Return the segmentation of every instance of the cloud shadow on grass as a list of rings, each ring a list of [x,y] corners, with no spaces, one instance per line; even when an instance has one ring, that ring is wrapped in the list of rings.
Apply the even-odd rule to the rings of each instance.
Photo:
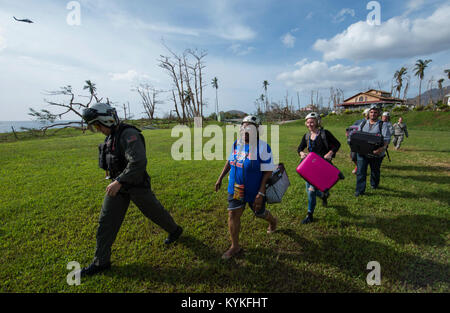
[[[214,265],[195,266],[188,269],[181,266],[177,267],[156,268],[149,265],[133,264],[122,266],[113,266],[111,271],[105,273],[106,276],[122,278],[129,278],[141,281],[154,281],[175,286],[184,286],[207,285],[210,292],[217,292],[221,290],[231,290],[237,292],[341,292],[363,292],[354,283],[340,280],[311,271],[300,270],[288,263],[280,260],[290,260],[282,254],[279,261],[270,262],[274,259],[274,252],[269,249],[248,249],[241,257]],[[243,260],[249,258],[257,259],[259,263],[246,265],[240,264]],[[176,292],[185,292],[183,289]]]
[[[435,183],[445,185],[450,185],[450,176],[443,175],[439,176],[419,175],[410,175],[406,176],[402,175],[403,176],[397,175],[388,174],[384,176],[389,178],[396,179],[400,181],[404,179],[409,179],[415,181],[419,181],[429,183]]]
[[[394,170],[409,171],[430,172],[444,172],[449,170],[449,168],[448,167],[438,166],[432,166],[426,165],[428,166],[406,165],[392,165],[384,163],[386,164],[382,166],[388,170]]]
[[[383,282],[383,277],[389,279],[391,283],[399,286],[404,285],[416,287],[425,287],[439,283],[443,283],[450,284],[450,267],[446,264],[441,264],[409,254],[399,252],[393,248],[384,244],[350,236],[336,236],[322,237],[318,244],[306,240],[291,230],[279,231],[288,236],[298,243],[301,247],[300,258],[309,263],[325,263],[337,267],[346,274],[356,278],[364,279],[369,272],[366,268],[368,262],[373,261],[380,262],[381,268],[382,284]],[[280,254],[281,261],[284,257],[290,258],[293,256]]]
[[[405,215],[392,218],[376,218],[374,223],[355,223],[358,227],[371,228],[377,228],[385,235],[400,244],[411,244],[443,247],[447,245],[445,235],[450,227],[450,221],[445,218],[441,218],[425,215]]]

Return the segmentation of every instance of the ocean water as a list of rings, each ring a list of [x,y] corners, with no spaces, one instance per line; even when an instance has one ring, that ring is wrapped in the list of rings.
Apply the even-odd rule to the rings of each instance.
[[[20,128],[22,127],[29,128],[38,129],[46,125],[37,121],[0,121],[0,133],[3,133],[12,132],[12,128],[10,127],[13,127],[16,132],[25,131]],[[58,121],[58,123],[62,123],[69,122],[71,121],[66,121],[62,120],[64,121]],[[57,126],[54,128],[65,127],[63,126]]]

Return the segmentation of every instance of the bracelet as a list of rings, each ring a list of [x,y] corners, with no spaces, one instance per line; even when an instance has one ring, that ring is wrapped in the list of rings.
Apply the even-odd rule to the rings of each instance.
[[[264,197],[265,197],[265,194],[261,192],[258,192],[258,195],[260,195]]]

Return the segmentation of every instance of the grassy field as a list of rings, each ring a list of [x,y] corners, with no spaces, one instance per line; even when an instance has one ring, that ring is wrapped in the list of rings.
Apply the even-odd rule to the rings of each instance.
[[[280,161],[286,164],[291,185],[281,204],[269,205],[271,212],[279,218],[279,231],[269,236],[266,232],[267,223],[255,218],[248,209],[243,213],[240,241],[246,251],[237,258],[224,262],[219,258],[230,245],[227,224],[226,179],[220,193],[214,193],[214,185],[225,161],[174,161],[170,154],[172,143],[178,138],[171,138],[169,130],[144,130],[147,147],[149,173],[152,178],[152,188],[159,199],[186,231],[178,243],[170,247],[164,247],[165,233],[145,218],[135,206],[131,205],[113,248],[111,271],[83,280],[80,286],[69,286],[66,282],[68,261],[77,261],[83,266],[89,264],[93,257],[98,217],[106,184],[104,174],[97,166],[97,145],[105,138],[100,134],[88,134],[77,136],[55,136],[45,139],[0,143],[0,256],[0,292],[450,292],[449,248],[450,210],[450,121],[448,112],[419,118],[417,114],[404,117],[411,132],[401,151],[390,151],[392,161],[383,160],[380,189],[375,191],[369,189],[364,197],[354,198],[355,178],[345,138],[345,127],[360,116],[344,115],[324,118],[325,125],[341,142],[342,146],[334,162],[347,177],[332,189],[328,208],[323,208],[319,200],[315,213],[316,223],[301,225],[306,214],[307,200],[304,181],[294,172],[299,160],[296,149],[306,129],[302,121],[280,126]],[[377,260],[381,266],[381,286],[368,286],[366,264]],[[434,120],[438,127],[429,127],[428,120]]]

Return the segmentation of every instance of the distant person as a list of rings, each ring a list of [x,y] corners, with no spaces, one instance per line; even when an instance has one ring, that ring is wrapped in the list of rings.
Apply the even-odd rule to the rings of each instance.
[[[303,135],[301,142],[297,150],[300,157],[303,159],[308,155],[303,151],[306,147],[308,152],[313,152],[319,155],[331,163],[332,159],[340,147],[340,142],[327,130],[321,127],[321,123],[320,116],[315,112],[310,112],[305,119],[305,125],[309,131]],[[313,222],[313,216],[316,204],[316,198],[317,196],[322,199],[322,203],[325,208],[327,205],[327,200],[329,196],[329,192],[323,193],[307,182],[306,183],[306,190],[308,197],[308,209],[306,218],[302,222],[302,224],[307,224]]]
[[[273,163],[271,148],[267,143],[259,139],[259,128],[260,122],[259,118],[251,115],[245,117],[241,123],[240,134],[240,138],[234,143],[229,157],[215,185],[216,193],[220,188],[224,177],[230,172],[228,186],[228,225],[231,241],[231,247],[222,255],[222,259],[230,259],[242,251],[242,247],[239,244],[240,222],[240,218],[247,204],[248,203],[254,214],[258,218],[265,219],[269,224],[267,233],[271,233],[275,231],[277,226],[277,220],[266,207],[266,184],[272,173],[275,167]]]
[[[98,103],[87,109],[83,110],[83,118],[91,129],[93,127],[107,136],[103,144],[99,145],[99,166],[106,171],[111,182],[106,188],[106,192],[101,210],[96,238],[97,242],[94,259],[91,265],[82,269],[81,276],[93,275],[110,268],[111,249],[124,218],[131,200],[145,216],[169,233],[169,237],[165,240],[165,244],[169,244],[177,240],[183,231],[181,227],[177,225],[169,213],[161,204],[151,190],[150,178],[146,170],[147,160],[146,156],[145,141],[140,130],[132,126],[120,122],[115,109],[105,103]]]
[[[382,117],[382,121],[388,125],[391,135],[394,134],[394,129],[390,121],[390,113],[386,111],[387,112],[383,112]]]
[[[372,106],[369,111],[369,120],[360,124],[358,130],[361,131],[376,134],[380,134],[383,136],[384,144],[383,146],[373,151],[373,154],[367,156],[357,153],[357,173],[355,197],[365,194],[367,169],[370,164],[371,173],[370,182],[372,189],[377,189],[380,182],[380,170],[383,158],[384,158],[386,149],[390,141],[391,135],[388,125],[378,119],[379,114],[379,110],[377,106]]]
[[[407,127],[405,123],[403,123],[403,118],[401,117],[399,117],[398,122],[393,125],[394,133],[394,137],[393,141],[394,149],[397,150],[401,147],[400,146],[404,139],[405,134],[408,139],[408,134]]]

